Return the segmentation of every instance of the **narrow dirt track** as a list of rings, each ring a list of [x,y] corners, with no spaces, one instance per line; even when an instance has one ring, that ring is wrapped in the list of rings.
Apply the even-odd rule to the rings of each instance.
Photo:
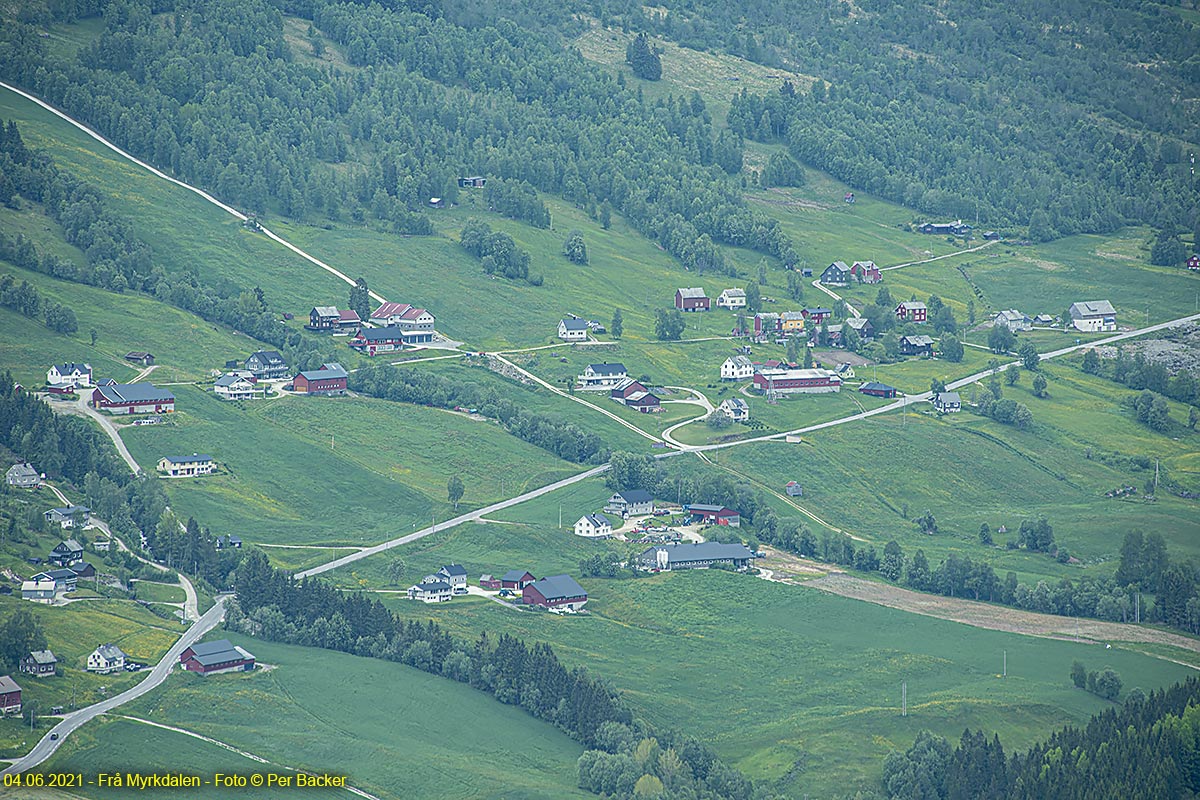
[[[1096,643],[1123,642],[1162,644],[1200,653],[1200,640],[1169,632],[1141,626],[1083,618],[1065,617],[999,606],[966,599],[943,597],[861,579],[845,573],[831,573],[821,577],[803,581],[800,585],[888,607],[988,629],[1041,637],[1069,640],[1088,640]]]

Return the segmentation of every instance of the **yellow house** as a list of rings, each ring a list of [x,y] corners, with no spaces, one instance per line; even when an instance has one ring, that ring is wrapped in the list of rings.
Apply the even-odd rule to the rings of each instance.
[[[784,312],[780,315],[781,319],[781,329],[784,334],[793,334],[803,332],[805,325],[805,320],[803,314],[798,312]]]

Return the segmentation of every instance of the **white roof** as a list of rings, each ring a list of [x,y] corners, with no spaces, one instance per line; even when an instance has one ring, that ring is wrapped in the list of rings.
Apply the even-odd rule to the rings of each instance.
[[[706,297],[703,288],[694,287],[692,288],[679,288],[678,291],[682,298],[702,298]]]
[[[745,297],[745,290],[738,288],[728,288],[722,291],[722,296],[727,297]]]

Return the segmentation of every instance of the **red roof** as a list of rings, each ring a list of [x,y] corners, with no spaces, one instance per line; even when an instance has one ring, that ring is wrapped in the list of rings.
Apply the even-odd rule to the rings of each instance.
[[[405,317],[410,310],[414,309],[410,304],[391,302],[384,302],[371,316],[374,318],[385,318],[393,316],[398,316]]]
[[[356,311],[352,310],[339,310],[339,322],[361,322],[360,318]]]

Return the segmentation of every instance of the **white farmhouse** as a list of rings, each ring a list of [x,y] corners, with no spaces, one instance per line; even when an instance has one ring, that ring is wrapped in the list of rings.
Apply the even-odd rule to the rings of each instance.
[[[586,514],[575,523],[574,531],[576,535],[588,538],[606,538],[612,536],[613,530],[611,523],[603,514]]]
[[[754,374],[754,366],[750,359],[744,355],[737,355],[729,358],[721,365],[721,380],[744,380],[752,378]]]

